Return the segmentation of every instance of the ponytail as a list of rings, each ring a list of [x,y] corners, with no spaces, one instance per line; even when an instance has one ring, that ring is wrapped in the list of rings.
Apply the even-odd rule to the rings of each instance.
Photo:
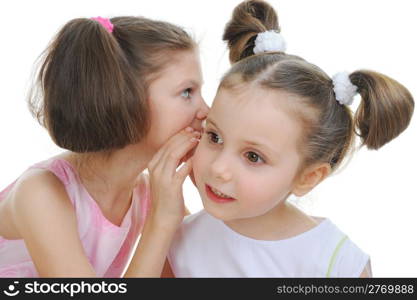
[[[353,72],[350,77],[352,83],[357,86],[362,99],[361,103],[355,114],[354,119],[355,126],[357,130],[356,134],[361,138],[363,145],[370,149],[378,149],[399,135],[409,125],[414,109],[414,101],[409,91],[401,84],[388,76],[376,72],[365,70]]]
[[[274,30],[280,32],[277,15],[275,11],[267,2],[260,0],[249,0],[241,3],[234,9],[231,20],[227,24],[222,39],[228,43],[229,51],[229,59],[232,64],[246,57],[253,55],[253,49],[255,45],[255,40],[258,33],[270,30]]]

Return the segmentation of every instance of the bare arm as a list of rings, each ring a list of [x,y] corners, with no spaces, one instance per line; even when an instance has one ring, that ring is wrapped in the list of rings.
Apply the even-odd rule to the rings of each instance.
[[[372,277],[372,273],[370,261],[369,260],[365,267],[360,276],[360,278],[367,278]]]
[[[160,277],[162,273],[168,252],[173,238],[177,229],[180,225],[186,211],[182,191],[182,185],[186,177],[191,172],[191,162],[189,159],[177,172],[176,170],[182,159],[189,151],[197,145],[198,140],[191,138],[199,135],[185,131],[182,131],[170,139],[155,155],[148,166],[149,172],[151,195],[152,202],[150,215],[148,216],[137,248],[124,277]]]
[[[61,182],[50,172],[42,170],[36,170],[18,182],[12,193],[12,211],[13,219],[19,234],[23,238],[40,277],[96,277],[95,271],[89,262],[84,252],[78,233],[77,221],[74,209]]]
[[[145,225],[140,241],[129,266],[124,276],[127,277],[160,277],[163,269],[165,260],[170,247],[171,242],[177,227],[169,226],[170,225],[165,226],[154,220],[149,220]]]

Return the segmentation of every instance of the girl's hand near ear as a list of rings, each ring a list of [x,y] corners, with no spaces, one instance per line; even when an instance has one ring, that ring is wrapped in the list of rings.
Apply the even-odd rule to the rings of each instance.
[[[199,143],[200,132],[193,132],[192,128],[187,128],[169,139],[154,156],[148,165],[151,201],[151,208],[147,217],[145,223],[137,248],[124,277],[160,277],[168,254],[172,239],[186,212],[184,203],[182,187],[184,180],[189,174],[192,168],[191,163],[189,159],[177,170],[181,162],[185,160],[185,156]]]
[[[185,179],[190,173],[192,169],[191,160],[189,157],[177,171],[177,169],[188,153],[194,149],[198,143],[201,134],[189,128],[187,128],[169,139],[154,156],[148,165],[152,203],[149,217],[156,218],[160,221],[164,222],[180,224],[183,219],[185,210],[182,187]]]

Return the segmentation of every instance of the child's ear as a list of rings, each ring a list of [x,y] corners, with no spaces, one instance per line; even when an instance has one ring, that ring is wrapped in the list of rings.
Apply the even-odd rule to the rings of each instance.
[[[329,163],[318,163],[320,164],[315,164],[304,169],[301,173],[296,179],[293,188],[292,192],[295,196],[300,197],[306,194],[310,191],[323,180],[331,173],[331,168]]]

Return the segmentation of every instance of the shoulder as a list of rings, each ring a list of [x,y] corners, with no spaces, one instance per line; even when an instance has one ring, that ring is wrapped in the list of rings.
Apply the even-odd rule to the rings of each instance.
[[[366,276],[365,272],[368,265],[370,270],[370,256],[366,253],[343,232],[333,224],[332,224],[334,235],[329,260],[327,275],[331,277],[355,277]]]
[[[186,216],[183,221],[179,230],[177,230],[174,240],[174,244],[178,247],[185,244],[189,243],[193,243],[192,241],[200,238],[198,237],[204,236],[210,227],[210,217],[204,209],[200,211]]]
[[[32,205],[40,204],[42,202],[51,202],[51,199],[55,198],[65,200],[67,196],[63,183],[50,171],[42,169],[31,169],[24,173],[18,180],[12,190],[11,193],[15,206]],[[33,199],[37,199],[36,203]]]
[[[33,169],[23,175],[18,181],[12,193],[12,210],[16,228],[28,251],[41,277],[62,277],[95,276],[94,270],[91,266],[85,253],[78,231],[79,226],[74,207],[66,192],[64,184],[51,172],[41,169]]]
[[[222,222],[209,215],[204,209],[200,211],[192,214],[185,217],[179,229],[174,236],[174,240],[172,244],[173,248],[181,249],[186,248],[204,247],[204,245],[207,241],[206,242],[206,237],[211,237],[213,242],[215,236],[219,236],[222,231],[222,228],[219,222]]]
[[[26,225],[28,221],[36,219],[41,219],[47,215],[54,214],[56,218],[64,216],[62,212],[73,212],[73,207],[63,184],[54,174],[47,170],[41,169],[31,169],[24,173],[19,179],[11,191],[9,201],[11,212],[17,227],[22,227],[21,223]]]
[[[371,264],[369,259],[361,274],[360,275],[361,278],[368,278],[373,276],[372,273]]]
[[[186,216],[183,221],[180,227],[176,232],[168,254],[168,259],[173,270],[178,270],[178,264],[181,264],[185,261],[193,260],[197,255],[199,258],[208,241],[206,238],[210,232],[211,225],[209,223],[210,217],[204,209],[200,211]]]
[[[363,273],[369,263],[370,259],[369,255],[366,253],[349,238],[348,237],[340,248],[340,252],[338,256],[335,260],[336,270],[335,270],[338,277],[359,277],[365,273]]]
[[[202,229],[206,229],[207,227],[211,227],[218,221],[211,216],[203,209],[197,212],[186,216],[183,221],[182,226],[182,230],[185,231],[201,231]]]

